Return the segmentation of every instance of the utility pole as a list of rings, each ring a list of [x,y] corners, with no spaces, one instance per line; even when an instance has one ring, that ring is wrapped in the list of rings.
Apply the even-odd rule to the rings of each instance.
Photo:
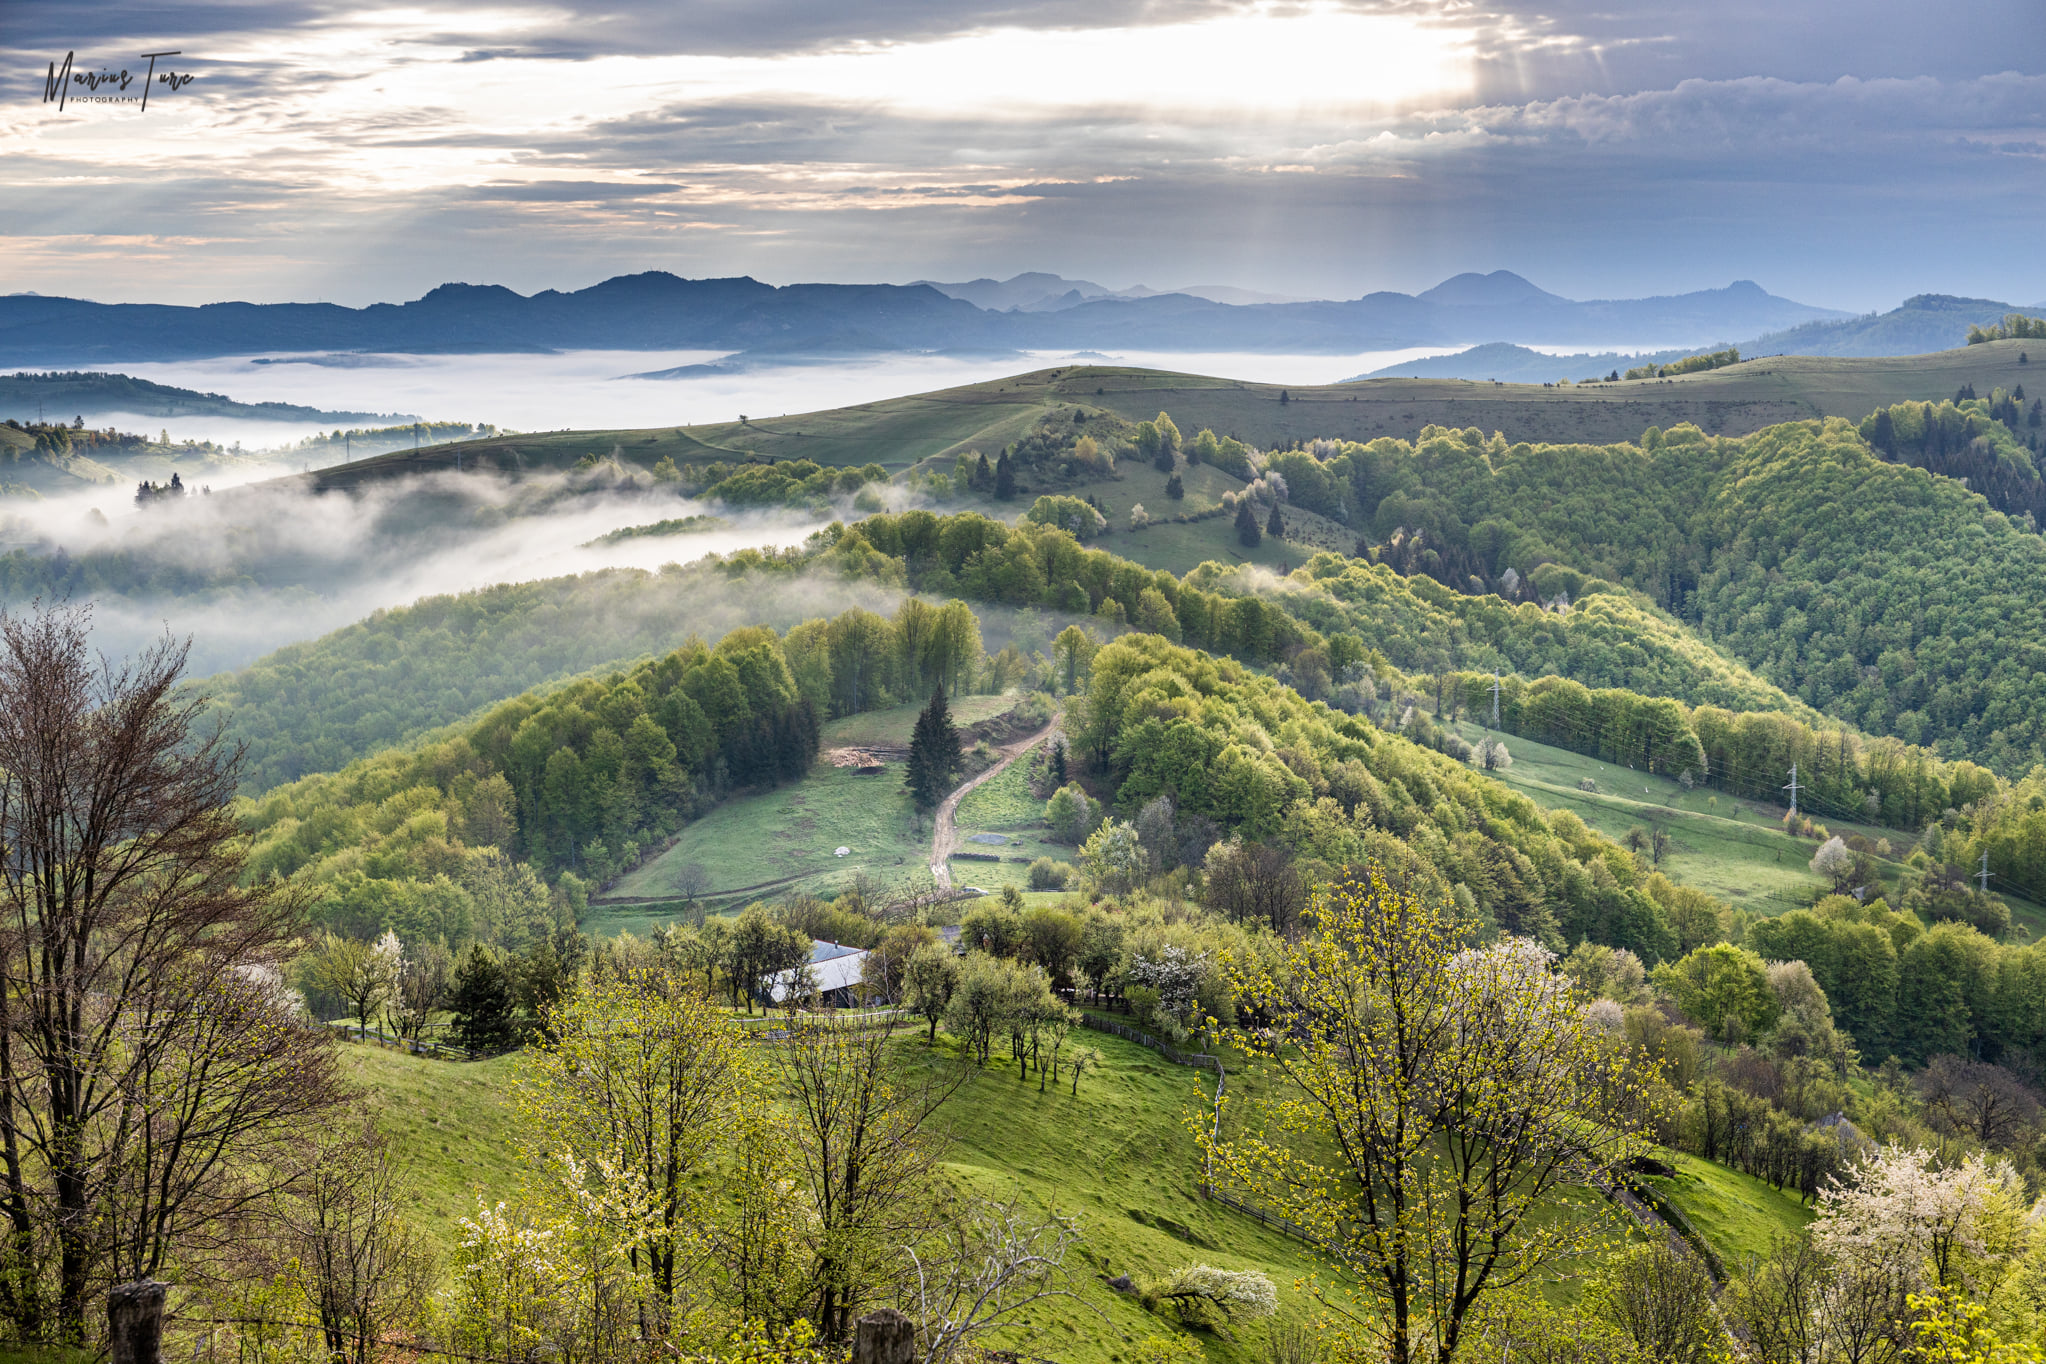
[[[1500,725],[1500,681],[1498,671],[1495,666],[1495,674],[1492,689],[1492,701],[1491,728],[1498,729]]]
[[[1987,890],[1987,883],[1990,875],[1987,864],[1987,853],[1986,849],[1982,852],[1980,868],[1978,872],[1979,891],[1986,896]]]
[[[1790,802],[1789,813],[1794,818],[1797,813],[1797,795],[1799,788],[1797,764],[1794,762],[1790,773],[1791,779],[1785,788],[1781,788],[1790,791]]]

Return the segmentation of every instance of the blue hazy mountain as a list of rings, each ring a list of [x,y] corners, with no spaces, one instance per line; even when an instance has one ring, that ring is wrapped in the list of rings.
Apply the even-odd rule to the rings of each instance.
[[[1421,296],[1381,291],[1348,301],[1229,303],[1182,293],[1086,297],[1087,282],[1042,277],[1080,299],[1047,311],[986,308],[928,285],[765,284],[750,278],[690,280],[660,271],[616,277],[582,290],[523,295],[502,286],[449,283],[409,302],[352,308],[331,304],[117,304],[30,295],[0,296],[0,365],[99,364],[283,352],[493,353],[580,349],[709,349],[798,358],[809,352],[845,354],[845,337],[858,336],[867,352],[1128,349],[1328,353],[1503,341],[1543,344],[1631,342],[1672,347],[1778,331],[1846,316],[1775,296],[1746,280],[1721,289],[1648,299],[1575,301],[1549,294],[1514,274],[1457,275]]]

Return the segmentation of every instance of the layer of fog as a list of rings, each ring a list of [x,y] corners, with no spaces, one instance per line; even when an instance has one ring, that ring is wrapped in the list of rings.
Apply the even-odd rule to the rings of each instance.
[[[402,606],[428,596],[622,566],[648,569],[747,547],[798,546],[826,521],[816,514],[732,513],[657,491],[556,477],[518,481],[447,473],[371,486],[362,492],[314,494],[294,479],[138,505],[97,488],[18,507],[33,514],[0,516],[0,546],[81,561],[116,581],[93,598],[96,644],[111,654],[126,653],[167,630],[193,639],[192,671],[202,674],[238,667],[284,644],[318,637],[384,608]],[[714,511],[729,524],[708,532],[592,543],[611,530]]]
[[[754,416],[803,413],[980,382],[1074,360],[1071,352],[981,356],[899,355],[648,380],[623,376],[716,361],[717,352],[630,352],[590,350],[533,355],[239,357],[130,365],[124,371],[161,383],[223,394],[240,402],[284,402],[330,410],[407,411],[429,420],[487,423],[523,431],[565,429],[622,429],[730,421],[742,414]],[[1462,349],[1440,346],[1338,356],[1146,351],[1087,352],[1084,362],[1123,364],[1282,384],[1327,384],[1367,370]],[[155,433],[166,428],[176,439],[239,441],[248,449],[296,442],[336,424],[256,422],[198,416],[124,418],[122,429]],[[88,423],[104,427],[110,421],[89,415]]]

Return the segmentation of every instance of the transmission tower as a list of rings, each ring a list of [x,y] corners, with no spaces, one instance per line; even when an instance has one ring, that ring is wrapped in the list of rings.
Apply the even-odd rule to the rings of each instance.
[[[1789,812],[1792,817],[1797,816],[1797,796],[1800,786],[1798,779],[1798,766],[1794,761],[1790,775],[1792,780],[1783,788],[1790,793],[1790,803]]]
[[[1498,672],[1496,668],[1492,688],[1492,699],[1491,728],[1498,729],[1500,725],[1500,681]]]
[[[1986,849],[1982,852],[1980,868],[1978,872],[1978,878],[1980,893],[1987,895],[1987,883],[1990,875],[1987,863],[1987,853]]]

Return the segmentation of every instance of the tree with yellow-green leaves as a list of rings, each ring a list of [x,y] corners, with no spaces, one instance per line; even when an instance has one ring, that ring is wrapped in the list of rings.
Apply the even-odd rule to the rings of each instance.
[[[655,970],[629,970],[592,979],[550,1013],[555,1042],[525,1052],[515,1098],[529,1155],[551,1176],[538,1192],[576,1234],[566,1237],[590,1263],[580,1278],[604,1299],[584,1305],[593,1357],[602,1357],[603,1336],[627,1329],[649,1340],[667,1337],[693,1304],[686,1301],[696,1262],[705,1254],[718,1208],[696,1184],[727,1144],[735,1114],[760,1102],[756,1078],[733,1030],[689,980]]]
[[[1604,1046],[1548,952],[1516,938],[1473,949],[1454,900],[1422,898],[1375,868],[1318,892],[1301,938],[1229,966],[1238,1016],[1257,1021],[1242,1040],[1274,1068],[1282,1083],[1246,1101],[1214,1127],[1197,1127],[1218,1184],[1233,1184],[1302,1227],[1363,1290],[1364,1303],[1322,1302],[1380,1345],[1393,1364],[1408,1364],[1431,1346],[1437,1361],[1453,1360],[1481,1303],[1593,1248],[1606,1237],[1602,1200],[1590,1190],[1606,1169],[1645,1148],[1636,1116],[1643,1106],[1621,1058]]]

